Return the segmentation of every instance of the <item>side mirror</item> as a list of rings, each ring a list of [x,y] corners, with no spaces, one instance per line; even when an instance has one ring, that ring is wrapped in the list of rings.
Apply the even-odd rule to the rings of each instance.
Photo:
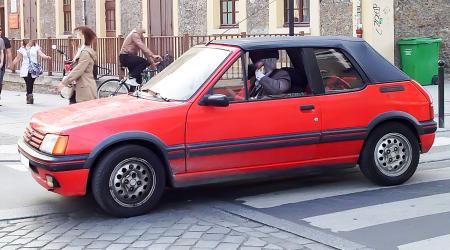
[[[57,46],[53,44],[51,47],[54,51],[55,50],[57,49]]]
[[[229,106],[229,102],[228,98],[224,95],[220,94],[216,94],[212,95],[208,95],[204,96],[200,102],[200,105],[206,106],[225,107]]]

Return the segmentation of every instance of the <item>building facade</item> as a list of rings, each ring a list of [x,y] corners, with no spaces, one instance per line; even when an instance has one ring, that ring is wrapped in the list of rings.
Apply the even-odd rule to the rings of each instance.
[[[113,37],[126,34],[135,27],[144,27],[148,34],[168,36],[188,34],[193,35],[236,34],[244,32],[248,34],[288,34],[288,0],[0,0],[0,25],[8,37],[17,39],[25,37],[41,38],[54,37],[61,38],[69,36],[76,26],[86,25],[94,29],[99,37]],[[307,35],[335,35],[356,36],[358,31],[362,32],[362,37],[390,61],[399,64],[398,40],[403,37],[426,36],[437,36],[443,39],[441,52],[442,58],[450,64],[450,10],[450,1],[445,0],[294,0],[294,11],[295,33],[301,32]]]

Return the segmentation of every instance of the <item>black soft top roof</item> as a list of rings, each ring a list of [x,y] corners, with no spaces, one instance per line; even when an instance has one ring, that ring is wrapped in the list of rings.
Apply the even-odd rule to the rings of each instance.
[[[298,47],[329,48],[337,48],[343,50],[353,57],[365,73],[371,83],[403,81],[410,80],[410,77],[388,61],[370,46],[367,42],[360,38],[337,36],[284,36],[282,37],[259,37],[243,38],[223,40],[216,40],[209,43],[213,44],[237,46],[246,51],[250,51],[266,49],[278,49]]]

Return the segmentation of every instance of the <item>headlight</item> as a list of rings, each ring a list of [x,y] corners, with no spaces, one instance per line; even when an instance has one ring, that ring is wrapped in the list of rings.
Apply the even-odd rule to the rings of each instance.
[[[42,151],[49,154],[56,155],[63,155],[65,152],[67,145],[68,140],[68,136],[57,135],[53,134],[46,134],[39,148]]]

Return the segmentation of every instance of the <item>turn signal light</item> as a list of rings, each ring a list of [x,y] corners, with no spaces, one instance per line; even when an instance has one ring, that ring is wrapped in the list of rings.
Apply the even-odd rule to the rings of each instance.
[[[62,136],[60,135],[57,140],[53,149],[52,154],[53,155],[64,155],[65,153],[68,142],[68,136]]]

